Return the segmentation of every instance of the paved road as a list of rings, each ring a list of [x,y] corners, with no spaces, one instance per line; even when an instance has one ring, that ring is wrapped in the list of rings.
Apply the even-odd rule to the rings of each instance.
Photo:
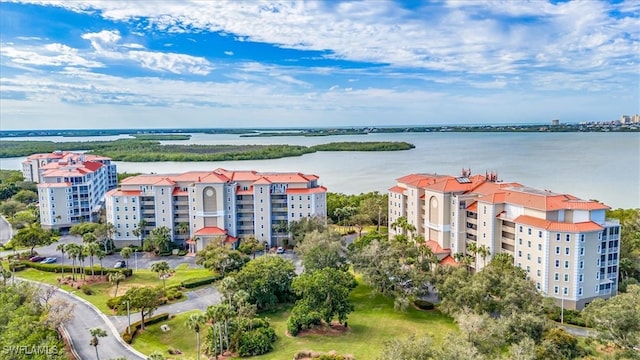
[[[205,311],[208,306],[219,304],[221,300],[221,296],[216,288],[212,286],[208,286],[197,290],[186,292],[187,300],[180,302],[162,306],[155,311],[155,314],[165,313],[176,314],[197,309]],[[124,316],[108,316],[109,320],[115,325],[119,332],[123,332],[128,325],[128,320],[126,315]],[[131,313],[131,322],[140,321],[140,316],[139,312],[135,313]]]
[[[123,342],[115,326],[110,322],[108,318],[92,305],[85,301],[58,288],[55,295],[74,305],[74,317],[72,321],[64,326],[72,341],[72,345],[81,359],[91,359],[95,358],[95,348],[90,345],[90,329],[98,327],[104,329],[109,336],[99,339],[98,351],[101,359],[108,359],[120,357],[125,357],[129,360],[146,360],[147,357],[136,351],[128,345]],[[49,286],[41,284],[36,283],[42,286]]]

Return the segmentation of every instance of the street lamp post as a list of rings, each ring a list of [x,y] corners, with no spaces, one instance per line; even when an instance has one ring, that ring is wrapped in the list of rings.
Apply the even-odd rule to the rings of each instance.
[[[131,324],[130,313],[130,303],[128,299],[127,302],[127,307],[128,325],[127,331],[130,335],[131,333],[130,328]]]
[[[135,249],[134,254],[134,259],[136,273],[138,271],[137,258],[137,249]]]
[[[565,323],[564,322],[563,319],[564,321],[564,288],[563,290],[561,300],[561,324]]]

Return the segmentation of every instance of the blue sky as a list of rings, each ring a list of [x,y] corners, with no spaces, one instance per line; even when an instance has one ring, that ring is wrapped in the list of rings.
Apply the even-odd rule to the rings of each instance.
[[[623,114],[640,113],[640,1],[521,1],[517,0],[349,1],[115,1],[57,1],[41,0],[0,2],[0,129],[203,127],[286,127],[462,124],[479,123],[547,123],[556,117],[564,122],[612,120]]]

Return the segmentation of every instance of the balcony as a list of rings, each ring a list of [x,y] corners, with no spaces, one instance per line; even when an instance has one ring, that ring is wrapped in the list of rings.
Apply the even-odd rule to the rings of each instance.
[[[607,261],[607,265],[609,266],[613,265],[617,265],[618,264],[618,260],[617,259],[615,260],[611,260]]]
[[[511,233],[503,231],[502,233],[502,237],[508,239],[513,240],[515,239],[515,235]]]
[[[504,250],[509,251],[507,252],[513,253],[514,249],[514,246],[515,245],[502,242],[501,247]]]
[[[196,217],[197,216],[204,217],[216,217],[225,216],[224,211],[220,210],[221,211],[199,211],[195,212]]]
[[[442,231],[442,226],[439,224],[432,223],[428,222],[425,222],[425,226],[430,229],[433,229],[438,231]]]
[[[470,219],[475,219],[473,220],[477,219],[477,213],[473,212],[471,212],[467,211],[467,218]]]
[[[469,240],[475,241],[477,240],[477,236],[474,234],[466,233],[466,239]]]
[[[285,204],[287,203],[287,199],[285,197],[284,199],[278,198],[272,198],[271,201],[272,204]]]
[[[473,218],[467,218],[467,223],[477,225],[477,219]]]
[[[253,199],[245,199],[241,200],[236,200],[236,204],[241,205],[253,205]]]

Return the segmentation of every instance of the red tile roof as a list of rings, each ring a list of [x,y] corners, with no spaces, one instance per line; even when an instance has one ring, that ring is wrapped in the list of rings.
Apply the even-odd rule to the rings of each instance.
[[[444,249],[439,245],[437,241],[432,240],[428,240],[423,244],[420,245],[428,246],[434,254],[441,254],[450,253],[450,249]]]
[[[448,255],[441,260],[440,260],[439,264],[443,266],[457,266],[459,265],[452,256]]]
[[[467,206],[466,210],[472,212],[477,212],[477,205],[478,207],[477,201],[473,201],[469,206]]]
[[[227,231],[223,229],[221,229],[217,227],[204,227],[199,229],[193,234],[196,236],[217,236],[226,235]]]
[[[396,193],[403,193],[406,189],[402,187],[398,186],[396,186],[389,188],[388,191]]]
[[[188,196],[188,191],[184,191],[177,187],[173,189],[172,195],[175,196]]]
[[[522,215],[513,220],[516,223],[550,231],[578,233],[600,231],[604,228],[596,223],[591,221],[578,223],[555,222],[526,215]]]
[[[263,177],[259,179],[256,181],[252,183],[255,185],[268,185],[272,183],[272,182],[267,179],[268,178]]]

